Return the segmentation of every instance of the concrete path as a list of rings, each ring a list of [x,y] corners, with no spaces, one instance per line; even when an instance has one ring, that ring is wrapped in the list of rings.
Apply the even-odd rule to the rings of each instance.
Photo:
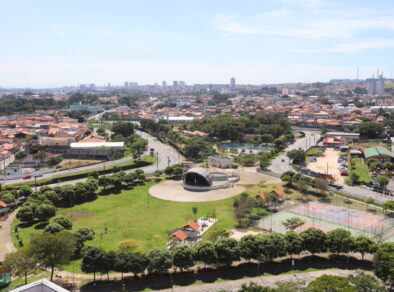
[[[15,217],[17,212],[15,210],[14,212],[10,214],[6,220],[6,221],[0,223],[1,228],[0,229],[0,261],[4,260],[6,254],[7,254],[16,250],[12,243],[11,238],[11,226],[12,222]]]
[[[258,277],[223,282],[206,284],[189,286],[183,287],[179,287],[171,289],[164,289],[159,291],[168,292],[211,292],[223,290],[230,291],[237,291],[241,288],[242,284],[255,283],[264,286],[275,287],[275,283],[278,282],[296,281],[297,280],[304,281],[307,283],[325,274],[330,275],[347,276],[356,272],[353,270],[328,269],[330,270],[325,270],[309,272],[290,274],[286,274],[274,276]],[[367,272],[368,274],[372,274],[371,272]]]

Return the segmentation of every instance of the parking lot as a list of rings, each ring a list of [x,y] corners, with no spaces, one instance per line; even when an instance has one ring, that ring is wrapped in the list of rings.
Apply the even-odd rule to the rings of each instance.
[[[342,170],[345,170],[344,166],[341,165],[341,163],[346,164],[343,162],[339,162],[340,152],[332,148],[327,148],[321,156],[317,156],[315,159],[311,158],[309,163],[307,167],[311,170],[320,173],[329,174],[333,176],[336,182],[343,184],[346,177],[341,175],[340,169],[342,166]]]

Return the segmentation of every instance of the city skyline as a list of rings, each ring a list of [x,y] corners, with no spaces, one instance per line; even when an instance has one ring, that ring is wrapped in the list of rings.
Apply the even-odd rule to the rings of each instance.
[[[360,1],[289,0],[268,1],[264,0],[252,0],[242,4],[237,1],[193,2],[172,1],[164,3],[156,1],[82,1],[52,2],[42,0],[3,4],[3,10],[9,12],[2,17],[0,29],[4,44],[0,50],[0,87],[25,87],[36,88],[83,84],[121,84],[126,80],[143,84],[161,83],[165,79],[170,85],[173,80],[184,80],[186,84],[203,83],[228,83],[231,77],[236,77],[238,84],[262,84],[327,81],[331,79],[344,78],[356,79],[358,67],[360,79],[370,78],[380,68],[388,78],[392,77],[394,62],[391,57],[394,41],[394,7],[389,0],[372,3]]]

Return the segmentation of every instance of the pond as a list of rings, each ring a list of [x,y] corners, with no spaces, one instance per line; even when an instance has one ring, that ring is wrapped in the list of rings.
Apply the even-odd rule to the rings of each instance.
[[[233,148],[244,149],[267,151],[271,150],[273,147],[273,145],[271,144],[251,144],[241,143],[231,142],[229,143],[224,143],[219,145],[219,147]]]

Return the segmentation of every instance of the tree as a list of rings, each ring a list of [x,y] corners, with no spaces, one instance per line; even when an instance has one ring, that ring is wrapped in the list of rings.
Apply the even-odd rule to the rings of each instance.
[[[376,181],[380,186],[383,190],[386,187],[389,182],[389,179],[385,176],[379,176],[376,179]]]
[[[63,216],[58,216],[54,218],[53,222],[58,224],[62,226],[64,229],[71,230],[72,228],[72,224],[71,220],[67,217]],[[80,230],[82,230],[81,228]]]
[[[111,129],[114,133],[116,135],[122,135],[123,137],[127,137],[134,133],[134,126],[132,123],[128,122],[116,122],[112,124],[112,128]]]
[[[290,255],[292,259],[293,254],[297,254],[301,253],[303,246],[303,241],[299,234],[292,230],[288,231],[287,231],[284,236],[285,245],[285,249],[288,254],[290,254]]]
[[[353,172],[351,174],[351,180],[353,185],[357,184],[355,185],[359,184],[359,181],[360,177],[357,173]]]
[[[32,238],[29,244],[32,253],[32,257],[38,262],[42,265],[46,267],[51,269],[51,274],[50,279],[52,282],[55,267],[60,268],[64,265],[68,263],[72,255],[75,248],[75,241],[73,236],[70,232],[64,231],[55,234],[45,233],[38,236]]]
[[[248,260],[253,259],[258,259],[260,255],[259,252],[259,245],[257,239],[257,237],[253,235],[246,235],[241,238],[238,244],[239,244],[240,253],[241,257]]]
[[[75,240],[75,248],[73,256],[73,258],[78,258],[81,256],[81,252],[84,246],[85,246],[85,242],[88,241],[93,240],[95,236],[95,233],[93,229],[87,228],[79,228],[78,230],[73,233]]]
[[[292,151],[288,151],[286,155],[292,160],[294,164],[300,164],[300,163],[305,161],[306,157],[306,152],[303,150],[290,150]]]
[[[261,158],[259,164],[262,171],[267,170],[267,169],[270,164],[270,160],[266,158]]]
[[[196,216],[198,211],[197,207],[192,207],[192,212],[194,216],[194,217],[196,221]]]
[[[328,189],[328,184],[326,180],[324,179],[319,178],[315,178],[313,183],[315,188],[321,190],[324,195]]]
[[[195,260],[203,262],[205,264],[212,264],[217,262],[217,256],[216,251],[212,242],[205,241],[201,241],[197,243],[197,245],[193,248]]]
[[[320,132],[320,134],[323,138],[324,137],[327,135],[328,131],[326,128],[322,128]]]
[[[283,182],[285,182],[290,186],[292,185],[293,179],[295,176],[295,172],[290,170],[291,171],[287,171],[282,174],[280,178]]]
[[[4,265],[7,269],[11,271],[12,275],[20,277],[24,276],[25,284],[27,284],[27,275],[35,269],[37,264],[31,256],[31,250],[27,247],[23,247],[12,253],[7,254],[4,260]]]
[[[360,124],[359,123],[358,129],[359,127],[359,132],[361,137],[369,139],[376,139],[383,138],[384,134],[384,128],[382,124],[374,122],[364,122]]]
[[[182,270],[186,268],[190,267],[194,265],[193,257],[193,253],[191,249],[188,247],[184,245],[177,245],[172,249],[172,253],[173,261],[174,266],[179,268]]]
[[[360,235],[353,238],[353,244],[352,242],[353,250],[354,252],[358,252],[362,255],[362,259],[364,259],[364,255],[367,253],[369,253],[371,254],[375,252],[377,247],[375,242],[371,239],[370,238],[363,235]]]
[[[28,154],[24,151],[19,151],[15,153],[15,158],[19,160],[20,159],[22,159],[26,157],[27,155]]]
[[[153,249],[148,252],[146,256],[149,261],[148,265],[147,266],[149,272],[155,272],[162,273],[167,272],[170,267],[171,269],[172,263],[172,259],[171,255],[169,251],[164,249]]]
[[[44,222],[51,218],[51,217],[55,216],[56,212],[56,208],[52,205],[46,204],[42,204],[38,206],[35,212],[35,217],[40,221]]]
[[[25,222],[29,224],[30,224],[33,222],[34,218],[34,214],[32,210],[29,206],[22,206],[18,211],[16,215],[16,218],[20,220],[21,222]]]
[[[301,226],[305,223],[303,220],[298,217],[291,217],[293,218],[289,218],[283,221],[282,220],[282,224],[286,229],[287,230],[293,230]]]
[[[149,261],[146,257],[146,256],[140,253],[129,253],[129,257],[128,268],[129,271],[136,275],[145,271],[148,265]]]
[[[240,290],[239,288],[238,292],[275,292],[276,290],[276,289],[268,287],[262,286],[260,286],[252,282],[253,283],[245,284],[247,283],[242,284]]]
[[[272,233],[268,233],[264,234],[260,234],[256,236],[259,247],[259,249],[260,253],[270,260],[276,257],[282,256],[285,255],[285,244],[284,237],[282,234]]]
[[[109,282],[109,272],[113,270],[116,260],[116,253],[113,251],[109,251],[103,253],[102,259],[99,266],[99,271],[103,274],[107,274],[107,279]]]
[[[94,279],[94,283],[96,278],[95,276],[98,271],[104,256],[104,253],[102,249],[95,247],[90,247],[84,252],[81,264],[81,268],[82,272],[87,273],[93,273]]]
[[[235,239],[227,238],[222,238],[224,239],[219,239],[214,243],[214,247],[217,255],[218,262],[224,264],[229,265],[234,261],[236,261],[240,259],[240,252],[239,250],[237,241]]]
[[[350,284],[348,279],[345,277],[330,275],[323,275],[310,282],[307,287],[307,291],[314,292],[329,292],[333,291],[350,292],[357,292],[357,290]]]
[[[273,141],[273,142],[277,150],[278,149],[280,151],[284,149],[285,148],[285,144],[284,139],[280,138],[278,138]]]
[[[356,275],[350,274],[348,277],[349,282],[353,285],[355,286],[357,292],[387,292],[387,291],[380,283],[376,278],[363,272],[359,271],[355,274]]]
[[[352,242],[353,244],[352,238],[350,232],[340,228],[339,228],[332,230],[327,233],[327,238],[326,242],[328,250],[333,253],[337,253],[337,254],[342,252],[345,253],[349,252],[352,248]]]
[[[59,196],[55,191],[51,190],[48,190],[44,192],[43,195],[55,205],[59,202],[60,197]]]
[[[122,273],[121,274],[121,279],[123,282],[123,274],[129,272],[129,264],[130,258],[129,254],[125,253],[117,253],[116,256],[115,261],[113,266],[113,270],[116,272]]]
[[[105,176],[100,176],[98,180],[98,185],[104,188],[105,190],[107,186],[111,184],[111,179],[110,181],[109,177],[104,175]]]
[[[383,208],[386,210],[394,210],[394,201],[387,201],[383,204]]]
[[[305,250],[311,252],[313,256],[316,253],[322,252],[326,251],[326,241],[327,237],[325,233],[319,229],[318,229],[311,227],[301,232],[300,235],[303,241],[303,250]]]
[[[29,197],[32,193],[32,189],[30,187],[24,186],[20,188],[18,192],[18,196],[21,197],[25,197],[25,198]]]
[[[64,227],[57,223],[53,223],[55,222],[49,224],[45,227],[44,232],[54,234],[59,232],[65,229],[64,228]]]
[[[394,288],[394,242],[384,242],[379,245],[374,255],[373,262],[374,272],[376,276],[384,282],[389,287]]]

